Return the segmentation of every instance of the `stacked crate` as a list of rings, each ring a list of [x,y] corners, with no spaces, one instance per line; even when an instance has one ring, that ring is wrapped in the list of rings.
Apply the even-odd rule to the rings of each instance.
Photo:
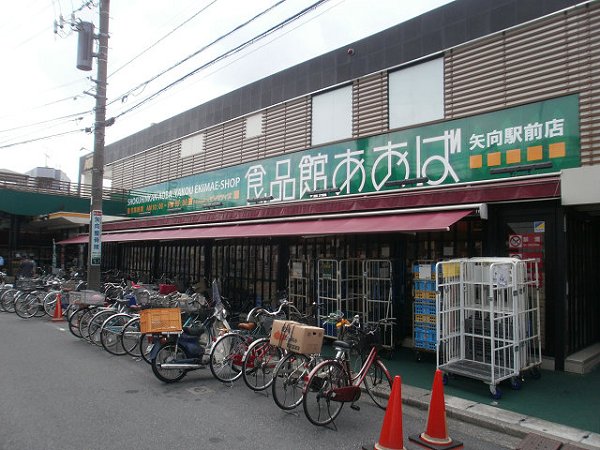
[[[436,296],[435,273],[435,263],[424,262],[413,264],[413,294],[414,298],[413,309],[413,339],[414,347],[417,352],[424,351],[428,351],[432,352],[436,350]]]

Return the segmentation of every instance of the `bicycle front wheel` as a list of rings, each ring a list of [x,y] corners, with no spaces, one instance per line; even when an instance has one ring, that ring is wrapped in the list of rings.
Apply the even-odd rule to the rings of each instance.
[[[75,336],[79,338],[83,338],[80,331],[80,321],[81,319],[87,311],[87,308],[84,307],[79,309],[72,313],[68,320],[69,328],[70,332]]]
[[[223,336],[216,341],[211,349],[209,365],[212,373],[215,378],[222,382],[232,382],[238,379],[242,374],[242,358],[248,347],[247,339],[236,333],[231,333]]]
[[[39,304],[38,303],[38,299],[33,293],[25,294],[23,293],[15,298],[14,305],[14,311],[19,317],[27,319],[33,317],[37,313]]]
[[[34,315],[36,317],[43,317],[47,314],[46,313],[43,306],[43,300],[45,295],[45,291],[33,291],[31,294],[36,296],[36,307]]]
[[[42,302],[43,306],[45,312],[48,316],[53,317],[55,312],[57,298],[61,291],[49,291],[44,297]],[[65,299],[61,295],[61,305],[64,315],[68,306],[69,305],[65,304]]]
[[[128,321],[123,328],[122,332],[120,336],[121,344],[125,352],[130,355],[134,357],[140,357],[141,355],[140,341],[141,337],[140,326],[140,317],[134,317]]]
[[[155,345],[159,345],[159,341],[157,337],[156,337],[151,334],[146,334],[142,333],[140,336],[139,347],[140,355],[145,362],[149,364],[153,364],[150,358],[150,354]]]
[[[270,344],[270,337],[264,337],[256,340],[252,342],[245,353],[242,362],[242,374],[244,381],[249,388],[255,391],[261,391],[267,389],[273,381],[273,374],[276,366],[283,356],[283,350],[279,347]]]
[[[101,346],[101,340],[100,342],[102,325],[107,319],[116,314],[116,310],[105,310],[99,312],[93,316],[88,325],[87,332],[87,337],[84,333],[84,337],[85,337],[92,343],[98,346]]]
[[[291,410],[297,407],[302,401],[302,393],[311,368],[311,358],[305,355],[290,352],[280,360],[274,371],[272,386],[271,384],[273,399],[278,407],[284,410]]]
[[[363,383],[367,392],[375,404],[382,409],[386,409],[387,407],[392,386],[392,378],[389,372],[383,363],[379,359],[375,359],[371,365],[364,379]]]
[[[19,293],[19,291],[13,288],[14,289],[9,289],[3,292],[2,296],[0,299],[0,303],[3,310],[7,312],[13,312],[15,311],[14,307],[14,303],[15,299]]]
[[[88,330],[91,320],[94,316],[99,310],[99,308],[94,306],[90,306],[83,309],[83,313],[79,316],[78,325],[78,331],[79,337],[80,337],[89,341]]]
[[[303,392],[303,407],[306,416],[311,423],[317,426],[323,426],[332,422],[340,413],[344,403],[333,400],[335,389],[350,385],[349,378],[347,373],[340,362],[333,360],[329,360],[321,363],[316,366],[310,374]]]
[[[102,324],[100,334],[100,341],[103,348],[110,353],[117,356],[125,355],[126,351],[124,350],[122,341],[120,337],[126,323],[130,321],[132,317],[124,313],[116,314],[110,317]]]

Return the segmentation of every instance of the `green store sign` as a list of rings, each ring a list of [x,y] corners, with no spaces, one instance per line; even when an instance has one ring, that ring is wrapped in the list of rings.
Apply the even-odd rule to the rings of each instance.
[[[305,200],[320,196],[330,197],[381,192],[410,188],[455,184],[509,177],[531,173],[547,173],[580,166],[579,137],[579,100],[577,94],[494,112],[350,141],[342,142],[187,177],[146,187],[141,194],[128,197],[127,211],[129,216],[157,215],[183,211],[196,211],[211,208],[237,207],[266,202],[272,203]]]

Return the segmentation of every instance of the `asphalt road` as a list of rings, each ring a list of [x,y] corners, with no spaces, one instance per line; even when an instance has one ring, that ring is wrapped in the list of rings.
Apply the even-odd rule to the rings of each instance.
[[[66,322],[51,322],[48,318],[24,320],[13,314],[0,313],[0,450],[139,449],[337,449],[372,448],[379,437],[385,412],[373,406],[366,394],[360,401],[361,411],[354,411],[346,405],[336,423],[337,429],[315,427],[305,418],[301,409],[293,413],[282,412],[267,394],[250,391],[241,380],[231,385],[224,385],[213,378],[209,369],[193,372],[177,384],[166,385],[155,378],[149,365],[127,356],[117,357],[74,337],[69,331]],[[514,448],[518,442],[516,438],[449,419],[448,426],[451,438],[464,442],[465,448],[487,450]],[[409,442],[407,435],[425,431],[427,412],[403,405],[403,441],[407,449],[420,448]]]

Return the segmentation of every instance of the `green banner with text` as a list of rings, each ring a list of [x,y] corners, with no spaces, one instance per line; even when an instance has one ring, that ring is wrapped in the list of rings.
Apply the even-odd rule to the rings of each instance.
[[[355,194],[365,194],[417,187],[447,185],[536,173],[547,173],[580,166],[579,131],[579,100],[576,94],[475,116],[338,143],[191,176],[142,188],[142,193],[128,197],[128,216],[156,215],[213,208],[237,207],[267,202],[272,203],[305,200],[320,196],[334,197]]]

